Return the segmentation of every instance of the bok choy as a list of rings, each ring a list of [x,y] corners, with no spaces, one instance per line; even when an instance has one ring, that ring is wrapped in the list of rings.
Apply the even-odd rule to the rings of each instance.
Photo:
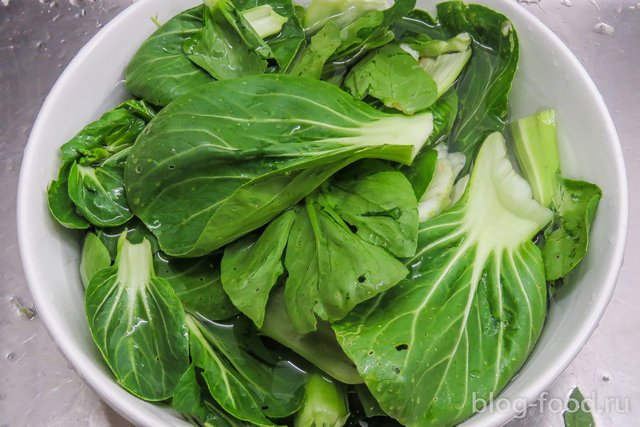
[[[60,149],[61,164],[47,195],[51,217],[63,227],[83,232],[79,277],[85,288],[85,308],[90,334],[116,381],[138,398],[171,407],[192,425],[234,427],[453,426],[473,416],[477,399],[486,401],[501,392],[525,362],[543,329],[552,290],[566,282],[588,252],[590,233],[602,192],[596,184],[567,178],[562,169],[554,109],[511,121],[507,105],[519,55],[518,35],[507,17],[485,7],[451,0],[437,5],[437,17],[415,7],[415,0],[313,0],[305,7],[288,0],[205,0],[203,5],[185,11],[166,21],[142,44],[124,71],[126,87],[133,97],[86,126]]]
[[[162,110],[141,136],[130,154],[125,173],[128,197],[133,211],[155,234],[163,251],[172,256],[200,256],[217,249],[266,223],[311,192],[338,170],[359,159],[372,157],[410,164],[432,132],[432,117],[430,111],[410,116],[385,113],[358,102],[335,86],[319,81],[289,76],[263,75],[216,82],[177,100]]]

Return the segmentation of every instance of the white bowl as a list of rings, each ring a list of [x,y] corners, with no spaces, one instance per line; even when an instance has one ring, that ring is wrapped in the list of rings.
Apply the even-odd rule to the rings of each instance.
[[[189,425],[170,409],[141,401],[120,388],[103,362],[89,334],[84,312],[83,291],[78,272],[79,254],[79,238],[55,225],[49,216],[45,197],[47,185],[56,175],[59,161],[57,148],[84,126],[125,98],[126,94],[122,81],[124,68],[140,44],[156,28],[150,18],[156,16],[161,23],[189,6],[199,4],[198,0],[141,0],[123,12],[102,29],[80,52],[63,73],[44,102],[29,139],[21,169],[18,197],[18,228],[21,254],[27,279],[40,316],[59,347],[85,381],[111,406],[135,424],[159,426]],[[512,0],[476,0],[506,14],[512,20],[519,34],[521,49],[520,68],[514,83],[511,106],[513,118],[532,113],[542,108],[557,108],[562,167],[566,175],[598,183],[604,193],[592,231],[592,243],[588,255],[567,285],[561,288],[550,310],[542,336],[524,368],[500,395],[514,402],[533,401],[557,378],[573,359],[597,325],[612,295],[622,259],[627,227],[627,185],[621,148],[610,116],[594,84],[575,57],[552,32]],[[490,426],[502,424],[515,415],[519,405],[503,405],[493,411],[476,415],[465,424],[471,426]],[[418,0],[419,6],[428,7],[430,2]]]

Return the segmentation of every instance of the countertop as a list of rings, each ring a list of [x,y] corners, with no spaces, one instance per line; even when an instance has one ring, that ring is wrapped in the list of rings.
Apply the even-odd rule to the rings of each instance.
[[[127,422],[100,401],[97,395],[83,383],[55,346],[35,311],[23,274],[17,244],[15,202],[20,163],[29,132],[44,99],[57,78],[82,45],[110,19],[131,4],[132,0],[0,0],[0,274],[0,426],[129,426]],[[575,385],[600,408],[595,415],[599,426],[640,426],[640,364],[637,359],[640,349],[640,293],[638,288],[640,244],[640,171],[640,34],[640,2],[627,0],[520,0],[520,4],[536,15],[564,41],[584,65],[600,90],[611,112],[622,142],[630,187],[630,222],[625,261],[614,296],[598,328],[572,364],[548,391],[542,404],[528,409],[526,417],[510,422],[508,426],[562,426],[560,406]],[[612,32],[598,23],[611,25]]]

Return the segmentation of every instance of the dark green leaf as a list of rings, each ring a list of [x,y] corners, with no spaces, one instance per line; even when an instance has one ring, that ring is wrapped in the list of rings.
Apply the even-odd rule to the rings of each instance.
[[[195,367],[192,363],[180,379],[176,387],[172,397],[172,407],[181,413],[197,418],[201,421],[205,420],[209,412],[205,404],[205,397],[201,386],[197,380]]]
[[[199,258],[180,259],[170,257],[160,251],[156,239],[152,234],[136,217],[122,226],[98,230],[98,237],[111,256],[112,261],[116,258],[117,243],[122,234],[126,232],[126,238],[131,243],[140,243],[144,238],[150,243],[154,257],[154,267],[156,274],[169,282],[181,301],[185,309],[193,313],[197,313],[210,320],[221,320],[229,318],[238,313],[226,294],[223,290],[220,279],[220,256],[215,254]]]
[[[85,166],[74,162],[69,173],[68,190],[70,198],[76,206],[78,210],[91,224],[101,227],[118,226],[128,221],[133,215],[128,206],[125,190],[124,167],[129,151],[128,147],[106,159],[99,167]]]
[[[271,6],[274,12],[288,19],[282,27],[281,31],[274,35],[266,38],[265,42],[270,48],[279,66],[279,72],[285,72],[289,68],[305,40],[305,34],[300,22],[295,12],[295,7],[291,0],[236,0],[234,3],[239,10],[244,11],[251,8],[266,5]]]
[[[552,206],[557,215],[553,223],[545,232],[545,240],[542,250],[547,280],[551,281],[564,277],[579,264],[584,257],[588,249],[590,228],[602,195],[600,188],[595,184],[558,177],[559,188],[552,202]]]
[[[565,427],[595,427],[596,425],[595,421],[592,415],[590,406],[578,388],[577,387],[572,390],[566,409],[563,414],[564,423]]]
[[[120,151],[133,144],[146,125],[147,120],[141,118],[127,107],[120,106],[106,113],[99,119],[87,125],[69,141],[60,147],[63,164],[75,160],[80,160],[83,165],[90,165],[96,162],[88,161],[82,161],[83,153],[89,153],[95,149],[101,149],[107,152],[106,157]]]
[[[296,412],[302,401],[302,386],[304,382],[303,373],[285,363],[280,364],[280,359],[261,346],[256,335],[239,318],[232,324],[205,323],[191,316],[187,316],[191,348],[191,356],[194,364],[199,368],[211,394],[220,406],[235,417],[262,426],[271,426],[275,425],[266,417],[282,418]]]
[[[395,0],[392,5],[392,6],[382,11],[384,16],[383,23],[384,27],[391,28],[397,22],[405,16],[415,9],[416,1],[414,0]]]
[[[316,314],[325,320],[333,321],[342,317],[357,304],[394,285],[406,275],[406,269],[388,251],[398,256],[410,256],[415,252],[418,222],[417,202],[410,184],[403,174],[381,162],[365,161],[348,168],[333,178],[317,192],[307,198],[306,205],[297,207],[271,223],[261,235],[251,235],[226,248],[222,266],[223,286],[237,306],[260,326],[265,318],[265,307],[272,288],[284,272],[280,261],[286,244],[285,266],[288,274],[285,285],[286,306],[293,325],[301,334],[316,330]]]
[[[58,179],[51,183],[48,190],[48,203],[51,214],[64,227],[75,229],[87,229],[90,223],[97,225],[115,225],[128,215],[124,189],[121,182],[123,156],[117,154],[132,145],[145,126],[153,110],[142,101],[128,100],[85,127],[60,148],[62,160],[62,165],[58,174]],[[105,165],[96,176],[94,166]],[[98,201],[99,205],[92,205],[93,201]],[[112,155],[116,157],[112,160],[108,160]],[[74,173],[70,181],[69,173]],[[90,187],[84,186],[85,181]]]
[[[228,319],[239,312],[231,302],[222,287],[220,276],[220,256],[211,255],[200,258],[180,259],[168,257],[161,252],[157,252],[154,257],[154,265],[158,276],[164,278],[170,283],[186,310],[192,313],[196,313],[210,320],[219,320]]]
[[[384,249],[398,257],[406,257],[414,255],[416,249],[418,221],[417,201],[410,183],[403,174],[380,161],[368,160],[359,162],[336,175],[314,196],[319,205],[338,214],[355,232],[358,237]]]
[[[114,266],[101,270],[92,278],[85,295],[85,306],[90,331],[95,343],[120,384],[132,394],[149,401],[160,401],[171,397],[177,384],[188,367],[188,342],[184,311],[179,299],[167,281],[154,275],[152,263],[151,244],[146,240],[138,244],[131,244],[125,237],[119,241],[118,255]]]
[[[330,58],[331,61],[338,61],[342,63],[351,63],[369,50],[385,45],[393,40],[393,34],[389,29],[384,26],[384,11],[370,11],[347,25],[341,29],[341,35],[342,43]]]
[[[177,97],[205,83],[209,82],[213,79],[199,67],[189,60],[182,50],[184,42],[200,31],[203,25],[203,6],[199,6],[176,15],[162,26],[143,43],[128,65],[125,71],[125,83],[129,92],[155,105],[164,106]]]
[[[409,116],[387,114],[355,101],[350,95],[327,83],[310,79],[281,75],[264,75],[212,83],[174,102],[161,111],[140,136],[132,150],[126,169],[127,197],[135,214],[154,232],[164,252],[173,256],[196,256],[208,253],[263,225],[311,192],[336,171],[358,159],[371,157],[409,163],[427,139],[431,129],[431,115],[426,113]]]
[[[183,47],[185,53],[190,60],[210,74],[213,78],[220,80],[236,78],[248,75],[262,74],[266,69],[267,61],[257,53],[253,47],[248,45],[237,29],[237,24],[233,25],[230,21],[241,16],[229,0],[217,0],[214,8],[206,8],[204,12],[204,25],[201,30],[185,41]]]
[[[251,75],[261,74],[266,70],[267,62],[256,49],[262,46],[264,42],[260,39],[246,22],[230,0],[216,0],[211,2],[212,6],[206,7],[204,13],[204,26],[190,38],[185,41],[183,47],[185,53],[190,60],[205,70],[214,78],[218,80],[231,79]],[[250,36],[250,40],[254,42],[259,38],[259,44],[247,44],[247,38],[242,35]]]
[[[285,266],[288,272],[288,277],[285,284],[285,299],[287,310],[296,329],[301,333],[309,332],[316,329],[316,314],[321,318],[331,322],[342,318],[358,304],[392,287],[407,275],[407,270],[401,263],[383,249],[357,237],[344,223],[318,204],[307,201],[305,209],[301,209],[291,230],[285,258]]]
[[[197,421],[198,425],[214,427],[248,427],[251,425],[238,419],[228,413],[223,409],[211,398],[200,374],[196,372],[197,371],[193,363],[182,377],[179,382],[172,398],[172,405],[175,409],[193,420]]]
[[[504,130],[508,114],[508,101],[514,75],[518,62],[519,50],[516,32],[508,18],[484,6],[478,5],[468,5],[455,0],[437,5],[438,19],[447,36],[452,37],[464,32],[468,33],[473,39],[472,47],[473,53],[456,87],[460,101],[458,116],[449,138],[449,150],[465,153],[468,168],[482,142],[490,133]]]
[[[262,328],[267,303],[271,290],[284,271],[282,259],[289,232],[296,216],[293,211],[286,211],[270,223],[260,235],[250,234],[232,243],[225,248],[221,267],[223,288],[235,306],[255,323],[258,328]]]
[[[52,216],[58,223],[67,228],[74,229],[85,229],[89,228],[90,224],[78,211],[75,205],[69,196],[68,185],[68,179],[69,171],[74,163],[66,161],[60,169],[58,179],[51,182],[47,191],[47,198],[49,211]]]
[[[423,111],[434,103],[438,97],[438,91],[435,81],[428,75],[411,55],[397,45],[388,44],[370,53],[355,65],[347,75],[344,82],[344,87],[357,99],[363,99],[368,96],[381,100],[385,106],[399,110],[407,114],[413,114],[419,111]]]
[[[333,21],[328,21],[317,33],[312,36],[308,45],[302,49],[298,57],[289,71],[290,74],[298,76],[304,76],[317,79],[321,78],[324,67],[329,58],[341,44],[340,29]]]

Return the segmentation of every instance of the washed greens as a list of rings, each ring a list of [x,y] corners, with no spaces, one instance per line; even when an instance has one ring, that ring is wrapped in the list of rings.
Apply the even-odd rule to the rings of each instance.
[[[312,0],[306,8],[286,0],[204,0],[204,4],[169,19],[141,45],[125,70],[125,86],[134,96],[85,127],[60,149],[61,165],[47,195],[51,217],[65,228],[84,231],[78,276],[85,287],[85,309],[92,338],[116,380],[136,397],[172,407],[194,426],[451,426],[473,415],[476,399],[488,400],[506,386],[529,356],[542,330],[551,294],[587,256],[590,232],[602,193],[596,184],[566,178],[560,167],[555,111],[547,110],[509,122],[508,101],[519,53],[517,34],[507,17],[485,7],[452,1],[437,5],[437,17],[415,7],[415,0]],[[593,422],[588,413],[568,409],[566,423]]]

